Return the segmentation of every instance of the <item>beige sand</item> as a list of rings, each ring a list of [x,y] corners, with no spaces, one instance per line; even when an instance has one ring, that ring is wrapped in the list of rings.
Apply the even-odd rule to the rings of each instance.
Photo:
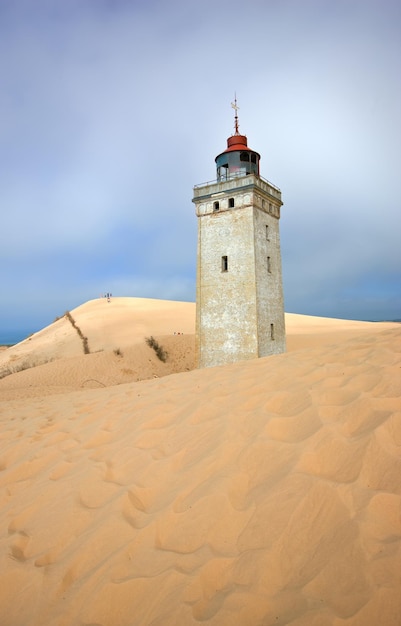
[[[400,325],[376,324],[286,315],[289,353],[223,367],[189,371],[193,366],[194,304],[128,299],[89,302],[71,313],[89,340],[90,349],[104,351],[84,356],[79,338],[66,320],[61,320],[19,345],[0,353],[0,370],[23,360],[54,360],[0,379],[1,442],[0,447],[0,625],[5,626],[184,626],[202,623],[212,626],[398,626],[401,622],[401,428]],[[143,340],[149,334],[159,338],[170,354],[167,363],[161,363]]]

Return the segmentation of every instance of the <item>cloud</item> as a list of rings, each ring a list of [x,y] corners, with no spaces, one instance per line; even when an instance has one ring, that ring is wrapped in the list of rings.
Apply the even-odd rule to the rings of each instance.
[[[343,1],[323,3],[312,0],[251,0],[245,8],[242,2],[150,2],[73,0],[65,4],[39,0],[33,4],[19,0],[0,5],[0,174],[2,234],[0,279],[9,292],[2,316],[10,320],[28,292],[40,318],[65,303],[105,290],[127,295],[131,284],[138,296],[194,298],[197,223],[191,199],[193,185],[215,178],[215,158],[234,129],[230,101],[238,91],[240,130],[248,135],[249,145],[262,154],[261,174],[282,189],[284,204],[280,226],[286,299],[293,311],[332,315],[361,315],[366,307],[365,317],[382,310],[385,317],[396,316],[399,290],[395,268],[400,267],[398,232],[400,224],[400,86],[394,78],[400,71],[400,8],[397,2]]]

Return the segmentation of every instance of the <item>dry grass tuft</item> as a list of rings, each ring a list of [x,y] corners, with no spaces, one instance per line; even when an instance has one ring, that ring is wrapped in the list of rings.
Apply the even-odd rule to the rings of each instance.
[[[65,315],[66,319],[68,319],[77,332],[82,341],[83,345],[83,349],[85,354],[89,354],[90,352],[88,340],[89,339],[85,336],[84,336],[81,330],[77,325],[74,319],[69,311],[66,311]]]
[[[0,379],[4,378],[8,376],[25,370],[45,364],[54,360],[53,358],[49,358],[36,361],[27,359],[19,363],[17,363],[13,366],[9,364],[7,366],[0,370]]]
[[[167,360],[168,354],[157,341],[153,336],[151,336],[145,339],[145,340],[149,347],[150,346],[154,350],[157,356],[162,362],[166,362]]]

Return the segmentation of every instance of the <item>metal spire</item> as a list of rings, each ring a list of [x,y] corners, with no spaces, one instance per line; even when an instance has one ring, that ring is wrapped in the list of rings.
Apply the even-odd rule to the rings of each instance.
[[[236,92],[235,95],[234,102],[231,103],[231,107],[235,110],[235,134],[238,135],[239,133],[238,114],[237,112],[239,108],[237,105]]]

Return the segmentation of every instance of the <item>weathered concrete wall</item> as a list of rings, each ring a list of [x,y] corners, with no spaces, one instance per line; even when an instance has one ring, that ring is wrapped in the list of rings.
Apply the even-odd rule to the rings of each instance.
[[[257,349],[255,282],[254,267],[252,207],[245,209],[212,214],[206,219],[199,219],[199,236],[200,248],[198,262],[200,269],[200,279],[197,286],[197,307],[199,311],[198,328],[200,348],[200,367],[229,363],[241,359],[251,358]],[[227,257],[228,269],[223,272],[222,263],[222,256]]]
[[[284,301],[283,296],[281,258],[279,230],[279,221],[277,217],[279,207],[269,202],[270,212],[254,207],[255,256],[255,276],[257,311],[258,345],[258,356],[265,356],[284,352],[286,348],[285,333]]]
[[[281,203],[279,190],[260,178],[252,175],[225,182],[195,188],[194,200],[198,217],[197,314],[197,367],[214,366],[285,351],[284,308],[282,291],[281,262],[278,223]],[[227,269],[223,264],[223,257],[227,259]]]

